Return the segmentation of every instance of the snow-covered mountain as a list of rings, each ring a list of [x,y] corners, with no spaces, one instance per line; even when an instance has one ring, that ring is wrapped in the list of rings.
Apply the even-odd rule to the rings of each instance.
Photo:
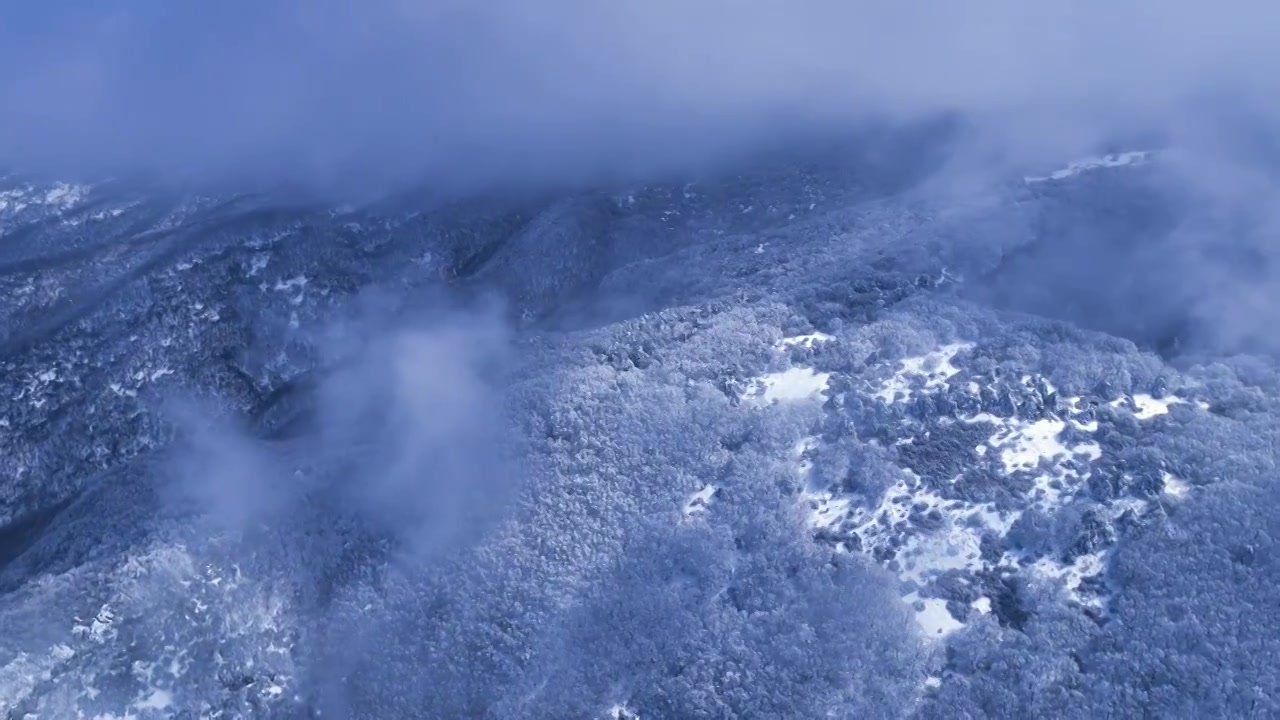
[[[79,186],[6,179],[0,186],[0,705],[13,717],[508,717],[671,718],[696,717],[1269,716],[1280,712],[1273,658],[1280,633],[1275,553],[1280,381],[1272,356],[1217,344],[1216,316],[1189,293],[1154,294],[1167,283],[1202,280],[1175,257],[1185,198],[1162,182],[1160,153],[1134,151],[1081,160],[962,199],[931,193],[902,173],[887,179],[852,161],[766,165],[732,176],[539,199],[345,208],[282,204],[263,197],[185,197],[113,184]]]

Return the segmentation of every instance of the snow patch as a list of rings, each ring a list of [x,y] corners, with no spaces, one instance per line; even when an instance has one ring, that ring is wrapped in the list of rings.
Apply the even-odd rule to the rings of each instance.
[[[1184,480],[1167,472],[1163,473],[1164,489],[1164,493],[1173,498],[1182,498],[1191,493],[1191,485]]]
[[[807,367],[793,367],[784,371],[767,374],[752,381],[744,398],[762,404],[769,404],[775,401],[788,402],[817,398],[824,399],[830,376],[829,373],[822,373]]]
[[[1081,581],[1101,574],[1105,568],[1105,550],[1079,556],[1067,564],[1050,558],[1043,558],[1032,564],[1031,570],[1040,576],[1058,581],[1064,589],[1069,598],[1082,605],[1098,608],[1102,607],[1102,599],[1096,596],[1081,594]]]
[[[803,498],[810,510],[807,523],[814,529],[826,529],[835,528],[849,514],[851,505],[849,499],[826,491],[820,491],[813,493],[806,493]]]
[[[817,344],[834,341],[835,337],[825,333],[818,332],[808,334],[788,337],[783,338],[774,346],[779,349],[785,349],[793,347],[797,347],[811,348]]]
[[[808,525],[816,529],[847,529],[857,536],[861,552],[895,569],[899,577],[910,590],[903,598],[913,609],[922,631],[927,637],[944,637],[964,626],[947,611],[945,600],[920,598],[918,590],[948,570],[977,571],[988,566],[981,553],[982,536],[986,534],[1005,535],[1019,514],[1001,512],[990,503],[973,503],[945,498],[928,487],[920,477],[909,471],[904,471],[899,481],[885,492],[878,506],[872,509],[855,507],[849,497],[826,491],[806,491],[802,498],[809,508]]]
[[[275,291],[282,292],[291,290],[297,288],[305,288],[309,281],[305,275],[299,275],[292,278],[286,279],[278,279],[273,288]]]
[[[970,461],[1014,478],[1007,486],[1013,501],[977,502],[951,486],[967,476],[921,477],[905,467],[878,499],[847,492],[837,486],[813,487],[815,454],[820,438],[804,436],[791,447],[787,460],[799,487],[798,508],[809,531],[839,552],[859,552],[897,575],[901,584],[900,596],[911,608],[923,637],[942,640],[966,627],[947,608],[948,591],[938,583],[943,574],[1037,577],[1059,587],[1067,600],[1084,607],[1104,610],[1107,592],[1098,579],[1106,569],[1109,547],[1067,559],[1009,550],[992,554],[991,540],[1004,539],[1027,507],[1052,514],[1078,497],[1091,473],[1091,464],[1102,458],[1102,446],[1088,436],[1101,428],[1091,406],[1079,398],[1059,398],[1056,410],[1031,418],[985,412],[969,416],[936,418],[937,425],[990,423],[990,437],[974,445]],[[891,403],[952,386],[962,372],[954,360],[973,343],[952,343],[927,354],[902,360],[893,376],[867,394]],[[793,368],[754,380],[746,396],[763,403],[819,397],[827,390],[828,375],[809,368]],[[1129,410],[1141,421],[1169,413],[1171,406],[1187,402],[1178,397],[1137,394],[1110,403]],[[1125,497],[1105,502],[1105,512],[1114,520],[1127,512],[1147,513],[1156,501]],[[1029,373],[1009,378],[1043,399],[1058,393],[1044,378]],[[777,350],[808,346],[832,339],[819,333],[784,338],[774,345]],[[990,597],[968,597],[970,617],[989,615],[998,610]],[[1164,495],[1180,499],[1193,489],[1184,481],[1166,474]],[[894,448],[928,442],[928,431],[895,439]],[[965,377],[958,387],[976,395],[985,391],[980,384]]]
[[[901,394],[904,401],[910,400],[912,395],[911,387],[913,379],[923,377],[925,391],[946,387],[950,379],[961,371],[953,363],[954,358],[960,353],[975,346],[971,343],[952,343],[941,347],[931,353],[902,360],[898,371],[884,382],[881,388],[875,395],[888,403],[893,403]]]
[[[117,632],[115,627],[116,617],[109,604],[104,604],[94,618],[89,621],[84,621],[77,618],[72,630],[72,635],[86,638],[94,643],[103,644],[115,638]]]
[[[699,490],[693,493],[687,498],[682,510],[682,514],[687,518],[695,516],[706,512],[718,488],[712,484],[708,484]]]
[[[614,704],[608,711],[608,720],[640,720],[640,716],[634,711],[629,708],[624,704]]]
[[[1079,456],[1091,462],[1101,458],[1101,447],[1095,442],[1083,442],[1070,447],[1062,443],[1060,436],[1067,426],[1067,421],[1052,417],[1027,422],[1016,418],[1001,418],[985,412],[963,420],[967,423],[987,422],[998,428],[984,446],[979,446],[978,453],[985,456],[985,446],[997,451],[1006,473],[1037,470],[1045,464],[1051,465],[1051,469],[1040,472],[1035,481],[1036,503],[1043,509],[1055,508],[1061,504],[1067,489],[1063,482],[1070,480],[1077,484],[1087,478],[1074,469],[1063,464],[1069,458]],[[1083,424],[1072,421],[1075,427],[1086,432],[1097,429],[1096,423]]]
[[[1173,396],[1166,396],[1162,398],[1156,398],[1149,394],[1134,394],[1136,395],[1122,397],[1109,403],[1110,407],[1129,409],[1138,420],[1149,420],[1169,413],[1172,406],[1179,404],[1186,404],[1186,400]]]
[[[250,647],[260,648],[264,642],[286,651],[280,658],[258,650],[256,656],[235,660],[239,667],[228,670],[254,677],[249,690],[266,703],[283,697],[291,682],[289,644],[292,635],[285,622],[285,599],[272,588],[242,576],[236,564],[226,568],[198,562],[183,545],[162,545],[128,557],[110,573],[110,595],[90,619],[72,618],[65,642],[54,644],[44,658],[33,661],[26,654],[0,668],[0,708],[36,700],[31,712],[40,717],[68,717],[65,706],[45,707],[37,692],[49,698],[83,699],[100,706],[100,690],[93,685],[100,672],[117,677],[116,664],[124,657],[134,690],[113,708],[95,708],[96,715],[79,708],[81,717],[135,718],[173,715],[180,710],[174,692],[193,665],[194,632],[210,628],[220,633],[219,643],[247,637]],[[176,609],[175,602],[188,607],[185,623],[160,623],[155,616],[157,610]],[[220,666],[230,662],[215,650],[214,662]]]
[[[42,207],[57,210],[66,210],[80,203],[88,194],[89,190],[87,186],[73,185],[60,182],[42,190],[30,185],[0,191],[0,212],[18,213],[30,207]]]
[[[928,487],[920,477],[909,471],[903,471],[901,478],[885,491],[878,506],[871,509],[853,507],[850,498],[826,491],[808,492],[803,496],[810,509],[810,525],[816,528],[833,528],[847,521],[847,527],[858,536],[863,552],[879,557],[891,558],[904,580],[920,584],[949,569],[977,570],[983,566],[980,550],[981,537],[985,532],[1006,533],[1017,518],[1016,514],[999,511],[991,503],[974,503],[944,498]],[[914,529],[919,530],[903,540],[900,536]]]
[[[267,268],[270,262],[270,256],[266,253],[256,253],[251,260],[248,274],[249,278],[255,276]],[[277,283],[277,289],[280,289],[280,283]]]
[[[65,208],[77,204],[86,196],[88,188],[81,186],[76,186],[63,183],[57,183],[46,192],[43,199],[43,204],[57,206]]]
[[[59,663],[55,657],[34,658],[27,653],[20,652],[10,662],[0,667],[0,708],[14,708],[24,699],[30,696],[40,684],[49,680]]]
[[[948,609],[945,600],[934,598],[920,598],[917,593],[910,593],[902,599],[915,610],[915,617],[922,633],[926,638],[941,639],[963,628],[964,624],[954,618]]]
[[[810,453],[818,447],[818,441],[816,437],[811,436],[800,439],[792,448],[792,455],[795,460],[798,475],[806,481],[809,477],[813,468],[813,464],[809,457]]]
[[[1151,151],[1132,151],[1121,153],[1114,153],[1077,160],[1070,163],[1065,167],[1053,172],[1046,176],[1029,176],[1024,178],[1025,183],[1034,184],[1050,181],[1064,180],[1084,173],[1100,169],[1139,165],[1147,161],[1151,155]]]
[[[170,691],[158,688],[152,688],[149,694],[145,697],[134,703],[133,707],[143,711],[149,710],[162,711],[169,709],[173,704],[173,696]]]

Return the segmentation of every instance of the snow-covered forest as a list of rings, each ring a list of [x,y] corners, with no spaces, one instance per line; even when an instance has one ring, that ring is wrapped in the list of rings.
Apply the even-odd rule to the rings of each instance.
[[[1280,388],[1269,327],[1226,294],[1202,291],[1229,274],[1237,297],[1276,297],[1251,226],[1204,258],[1192,232],[1212,232],[1219,206],[1176,178],[1176,156],[1154,152],[1103,157],[1004,181],[957,199],[929,186],[930,156],[885,169],[853,150],[807,163],[763,163],[714,177],[510,202],[468,201],[409,211],[390,204],[341,209],[136,192],[125,186],[42,185],[11,177],[1,197],[4,317],[0,535],[0,703],[15,717],[707,717],[1266,716],[1276,713],[1276,465]]]

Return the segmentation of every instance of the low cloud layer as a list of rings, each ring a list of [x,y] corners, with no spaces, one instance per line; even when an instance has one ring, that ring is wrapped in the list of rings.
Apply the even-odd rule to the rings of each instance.
[[[1032,4],[1003,0],[973,6],[930,1],[888,4],[861,0],[642,2],[376,0],[360,3],[288,0],[183,5],[148,0],[123,6],[36,4],[8,12],[0,28],[0,159],[20,169],[63,172],[158,173],[164,177],[301,183],[326,187],[425,181],[439,188],[460,189],[502,181],[570,181],[699,167],[768,142],[846,130],[869,118],[914,119],[952,110],[968,117],[1001,155],[1030,159],[1137,131],[1196,134],[1224,117],[1275,118],[1280,80],[1263,69],[1280,65],[1280,47],[1272,41],[1280,10],[1258,0],[1213,5],[1092,0]]]

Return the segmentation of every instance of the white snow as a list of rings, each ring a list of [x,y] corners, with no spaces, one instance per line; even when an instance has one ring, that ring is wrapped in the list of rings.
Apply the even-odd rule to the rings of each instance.
[[[76,651],[67,645],[63,644],[56,644],[51,650],[51,655],[55,660],[62,661],[68,661],[76,655]]]
[[[946,607],[946,601],[935,598],[920,598],[917,593],[910,593],[902,599],[916,612],[916,620],[924,637],[938,639],[943,638],[964,627],[964,624],[954,618]]]
[[[1148,394],[1134,394],[1136,395],[1122,397],[1109,403],[1111,407],[1130,409],[1138,420],[1148,420],[1169,413],[1172,406],[1178,404],[1186,404],[1185,400],[1175,396],[1168,396],[1158,399]]]
[[[278,279],[272,289],[278,292],[283,292],[298,291],[288,299],[292,305],[300,305],[305,298],[306,287],[309,285],[309,279],[304,275],[298,275],[288,279]],[[266,288],[266,284],[264,283],[259,287]]]
[[[114,625],[116,619],[110,605],[103,605],[93,620],[74,625],[72,629],[73,635],[86,637],[93,642],[101,644],[115,638],[116,632]]]
[[[689,517],[703,513],[706,511],[718,487],[711,484],[707,484],[699,490],[691,494],[686,500],[682,512],[685,517]]]
[[[793,367],[784,371],[767,374],[752,381],[745,398],[767,404],[777,401],[784,402],[804,400],[814,398],[823,398],[829,381],[830,373],[821,373],[807,367]]]
[[[95,221],[100,221],[105,219],[118,217],[141,203],[133,202],[122,206],[96,211],[89,219]],[[81,224],[79,220],[75,218],[68,220],[68,224],[75,225]]]
[[[950,570],[979,570],[983,564],[980,555],[980,535],[974,530],[953,525],[937,533],[920,535],[909,542],[899,554],[898,559],[903,568],[901,575],[904,579],[923,583],[928,577]]]
[[[820,372],[811,367],[797,366],[780,371],[769,373],[750,380],[742,398],[754,403],[767,405],[776,402],[790,402],[811,399],[824,399],[830,376],[830,373]],[[818,332],[802,335],[785,337],[774,344],[774,350],[783,351],[797,346],[809,348],[818,343],[832,341],[834,337]]]
[[[19,652],[14,658],[0,668],[0,707],[13,708],[32,693],[41,683],[49,679],[53,671],[59,664],[54,657],[34,659],[27,653]]]
[[[152,370],[147,376],[149,381],[154,382],[166,376],[175,374],[171,368],[165,367]]]
[[[1036,467],[1042,459],[1052,459],[1069,453],[1069,449],[1056,438],[1065,429],[1066,423],[1055,419],[1045,419],[1028,422],[1020,422],[1015,419],[1005,419],[986,414],[981,414],[972,418],[970,422],[987,421],[997,426],[998,430],[987,442],[990,447],[1000,450],[1000,458],[1007,472],[1011,473],[1021,469],[1031,469]]]
[[[990,503],[973,503],[946,499],[924,485],[920,477],[909,471],[904,471],[897,483],[886,490],[879,505],[872,509],[854,508],[849,497],[832,495],[829,491],[808,492],[803,496],[811,511],[809,522],[813,528],[832,528],[847,516],[862,541],[864,551],[869,552],[889,546],[895,534],[909,519],[913,512],[924,514],[935,513],[940,516],[939,529],[932,531],[923,531],[909,538],[892,554],[900,566],[900,575],[904,580],[921,583],[948,569],[977,569],[981,567],[980,540],[985,529],[1004,534],[1017,518],[1014,514],[1000,512]]]
[[[285,689],[276,683],[268,683],[264,689],[264,694],[273,698],[281,696]]]
[[[829,342],[835,340],[834,336],[820,332],[815,332],[809,334],[787,337],[781,339],[776,346],[779,350],[797,346],[808,348],[812,348],[815,344]]]
[[[27,654],[0,667],[0,707],[11,707],[33,698],[39,685],[46,685],[41,694],[70,692],[92,702],[101,694],[95,684],[99,669],[124,657],[137,688],[131,699],[114,708],[103,708],[93,717],[114,718],[168,717],[176,711],[175,690],[191,666],[189,629],[180,625],[166,628],[149,621],[144,610],[154,606],[156,593],[168,597],[178,593],[203,604],[223,640],[252,636],[273,646],[288,644],[283,601],[273,588],[243,577],[234,563],[227,569],[197,562],[183,545],[162,545],[131,556],[109,573],[109,597],[88,620],[73,618],[64,642],[53,644],[45,657],[33,661]],[[288,672],[290,657],[270,659],[270,680],[254,685],[263,701],[270,702],[284,695],[292,680]],[[158,641],[153,645],[117,646],[125,625]],[[66,713],[44,706],[42,700],[31,707],[38,716],[62,717]],[[243,659],[243,670],[259,674],[262,657]],[[227,661],[215,652],[215,661],[223,665]]]
[[[912,472],[904,471],[900,481],[885,492],[880,504],[872,510],[853,507],[849,497],[832,495],[829,491],[809,492],[803,496],[810,510],[809,525],[816,528],[832,528],[848,517],[862,541],[862,552],[872,555],[892,546],[895,536],[900,537],[913,512],[936,512],[942,517],[938,530],[908,534],[905,541],[892,554],[900,577],[908,587],[925,585],[940,573],[953,569],[974,571],[985,566],[979,548],[984,530],[1005,534],[1016,519],[1016,515],[998,512],[991,504],[971,503],[945,499],[924,485],[922,480]],[[945,637],[964,625],[952,617],[943,600],[920,597],[918,591],[911,590],[902,599],[912,607],[923,634],[931,638]]]
[[[1060,581],[1068,597],[1081,604],[1096,607],[1101,607],[1101,600],[1095,597],[1082,595],[1079,591],[1082,580],[1098,575],[1105,569],[1104,552],[1096,552],[1079,556],[1068,565],[1049,558],[1042,558],[1031,565],[1032,571],[1044,577]]]
[[[64,207],[68,207],[77,203],[84,197],[87,192],[87,188],[69,185],[65,183],[56,183],[51,189],[46,192],[43,200],[43,204],[50,205],[56,205]]]
[[[608,711],[608,716],[609,720],[640,720],[640,716],[621,702],[612,706]]]
[[[169,709],[173,704],[173,696],[171,692],[167,690],[158,688],[152,688],[150,694],[134,703],[134,707],[140,710],[152,710],[161,711]]]
[[[255,276],[268,267],[270,260],[270,255],[263,253],[257,253],[252,257],[248,275],[251,277]],[[281,289],[278,284],[277,289]]]
[[[1104,168],[1110,168],[1137,165],[1146,161],[1152,154],[1148,151],[1132,151],[1121,153],[1115,153],[1081,159],[1072,162],[1063,168],[1051,173],[1047,176],[1029,176],[1024,178],[1026,183],[1032,184],[1055,180],[1063,180],[1086,172]]]
[[[1067,421],[1055,418],[1026,421],[1015,418],[1001,418],[985,412],[963,420],[969,423],[987,422],[996,426],[997,430],[987,442],[977,450],[981,456],[986,454],[985,446],[997,451],[1006,473],[1035,470],[1047,461],[1054,469],[1039,474],[1036,479],[1036,502],[1043,509],[1051,509],[1061,504],[1065,494],[1064,483],[1078,484],[1086,478],[1073,469],[1061,466],[1070,456],[1083,456],[1090,461],[1098,460],[1102,454],[1100,445],[1093,442],[1085,442],[1069,447],[1062,443],[1058,436],[1066,429]],[[1085,424],[1072,422],[1076,427],[1085,431],[1096,430],[1096,423]]]
[[[287,291],[296,288],[304,288],[309,282],[308,278],[304,275],[300,275],[287,279],[278,279],[273,288],[275,291]]]
[[[952,362],[958,353],[973,348],[973,343],[953,343],[943,346],[928,354],[907,358],[901,361],[900,369],[883,383],[876,395],[887,403],[893,403],[900,393],[904,400],[910,400],[912,392],[910,387],[912,379],[918,377],[925,377],[925,391],[945,387],[948,380],[961,371]]]
[[[938,592],[930,586],[946,571],[1014,573],[1026,572],[1055,584],[1071,601],[1095,608],[1104,608],[1105,598],[1096,587],[1084,588],[1085,581],[1105,571],[1108,547],[1064,563],[1059,557],[1024,556],[1010,551],[997,558],[981,556],[983,536],[1005,537],[1022,513],[1021,503],[1013,510],[1000,509],[995,503],[953,499],[948,485],[962,478],[921,477],[904,468],[894,483],[869,507],[862,495],[811,486],[818,436],[801,437],[791,448],[788,460],[801,489],[799,499],[808,529],[856,534],[858,543],[836,543],[835,552],[858,551],[881,562],[900,578],[902,600],[911,606],[922,635],[941,640],[966,626],[951,615],[943,599],[924,597]],[[981,413],[967,417],[939,418],[937,423],[990,423],[991,437],[975,445],[973,463],[992,463],[1005,474],[1026,473],[1031,481],[1009,486],[1026,495],[1027,505],[1052,513],[1074,499],[1090,476],[1089,465],[1102,457],[1102,447],[1087,435],[1099,431],[1100,421],[1082,419],[1090,408],[1079,398],[1063,398],[1064,410],[1036,419]],[[889,403],[948,387],[962,371],[954,360],[973,343],[953,343],[901,361],[897,370],[880,386],[864,391]],[[744,397],[764,403],[821,397],[827,390],[829,375],[802,366],[755,379]],[[1143,421],[1169,413],[1171,406],[1187,402],[1179,397],[1136,394],[1109,403],[1115,408],[1126,408]],[[835,339],[821,333],[782,338],[774,349],[806,348]],[[1109,502],[1107,508],[1114,518],[1126,511],[1146,512],[1151,502],[1130,497]],[[1166,474],[1165,495],[1171,498],[1182,498],[1193,489],[1184,481]],[[1036,392],[1057,392],[1043,377],[1024,373],[1017,381]],[[995,611],[990,597],[979,597],[970,603],[973,613],[987,615]],[[894,440],[895,448],[928,441],[928,431]],[[967,377],[962,380],[969,393],[979,394],[983,386]],[[1070,429],[1073,439],[1063,436]]]
[[[792,455],[795,460],[798,474],[801,478],[807,480],[812,470],[813,465],[812,461],[808,458],[809,453],[818,447],[818,441],[816,437],[808,436],[798,441],[792,448]]]
[[[46,189],[41,190],[29,185],[0,192],[0,212],[8,211],[18,213],[29,207],[36,206],[52,207],[61,210],[68,209],[82,201],[88,194],[89,188],[85,186],[72,185],[65,183],[56,183]]]
[[[850,502],[847,498],[822,491],[822,492],[806,494],[804,498],[810,509],[809,523],[811,527],[821,529],[834,527],[848,514],[850,507]]]
[[[1167,472],[1163,474],[1164,486],[1164,493],[1174,498],[1182,498],[1189,494],[1191,490],[1191,485],[1184,480]]]

